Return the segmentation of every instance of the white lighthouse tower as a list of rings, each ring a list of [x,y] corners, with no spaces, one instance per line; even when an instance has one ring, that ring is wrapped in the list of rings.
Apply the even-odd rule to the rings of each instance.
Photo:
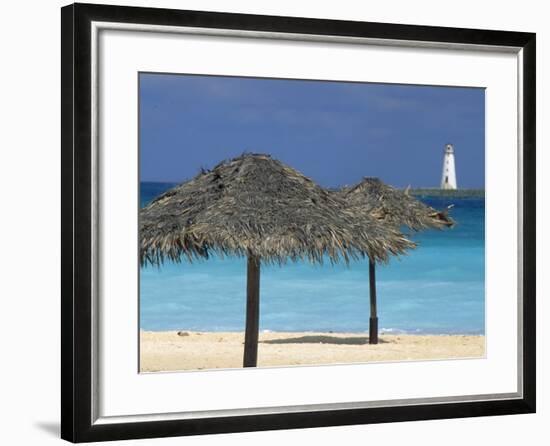
[[[454,149],[452,144],[446,144],[444,154],[444,155],[441,184],[441,189],[457,189],[455,166]]]

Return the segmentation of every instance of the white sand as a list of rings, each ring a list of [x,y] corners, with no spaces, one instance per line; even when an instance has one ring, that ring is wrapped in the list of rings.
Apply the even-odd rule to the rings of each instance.
[[[485,350],[485,336],[453,335],[381,335],[379,345],[369,345],[367,335],[354,333],[304,333],[261,333],[258,352],[258,366],[282,366],[345,363],[360,363],[378,361],[445,359],[483,357]],[[244,333],[187,332],[182,336],[175,331],[157,332],[146,332],[141,332],[140,359],[141,371],[145,372],[226,368],[241,368],[242,364]]]

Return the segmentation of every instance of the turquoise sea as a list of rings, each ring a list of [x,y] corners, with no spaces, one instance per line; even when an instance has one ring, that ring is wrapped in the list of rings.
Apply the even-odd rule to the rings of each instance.
[[[445,198],[424,196],[419,199],[439,209],[453,203],[452,217],[458,222],[454,229],[441,231],[433,230],[411,234],[419,246],[407,255],[392,259],[388,264],[377,266],[377,278],[379,325],[382,332],[483,334],[485,330],[484,277],[484,198]],[[357,261],[348,265],[332,265],[327,261],[323,266],[289,262],[282,266],[261,266],[261,289],[260,330],[279,331],[309,331],[368,332],[369,308],[368,261]],[[196,262],[168,263],[159,268],[150,266],[140,268],[140,329],[147,330],[244,331],[246,276],[246,260],[238,258],[212,258]],[[144,182],[140,185],[141,206],[174,184]]]

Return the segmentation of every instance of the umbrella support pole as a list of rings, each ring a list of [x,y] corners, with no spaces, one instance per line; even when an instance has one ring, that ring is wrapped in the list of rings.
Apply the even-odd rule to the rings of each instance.
[[[247,292],[246,315],[245,343],[244,350],[243,367],[257,367],[258,337],[259,339],[259,300],[260,278],[260,260],[256,257],[248,256],[247,265]]]
[[[375,268],[375,262],[369,258],[369,280],[370,302],[370,309],[369,332],[369,344],[378,344],[378,328],[377,305],[376,285]]]

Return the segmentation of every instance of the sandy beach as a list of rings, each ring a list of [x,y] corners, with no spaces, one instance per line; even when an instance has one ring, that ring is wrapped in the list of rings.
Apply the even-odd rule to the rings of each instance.
[[[369,345],[367,335],[358,333],[344,333],[279,332],[275,333],[260,333],[258,360],[259,367],[371,362],[380,361],[418,360],[483,357],[485,350],[485,337],[478,335],[432,335],[384,334],[380,336],[380,343],[376,345]],[[141,331],[140,366],[142,372],[193,370],[221,368],[241,368],[242,364],[244,333],[215,332],[167,331],[159,332]]]

